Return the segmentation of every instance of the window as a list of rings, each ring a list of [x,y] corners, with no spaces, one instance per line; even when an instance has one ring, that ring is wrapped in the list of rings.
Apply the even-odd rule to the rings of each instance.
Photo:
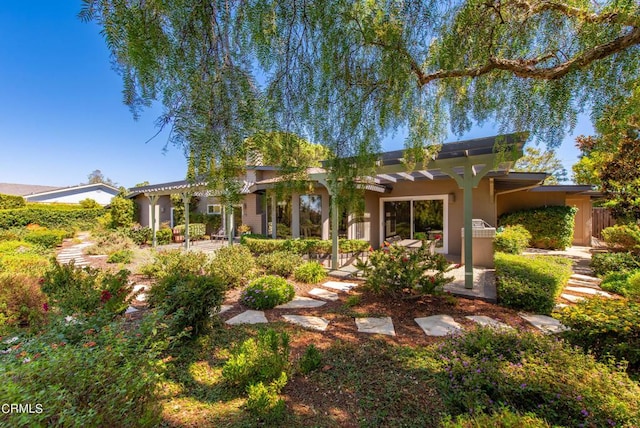
[[[438,196],[387,198],[381,199],[381,214],[383,221],[381,227],[381,236],[383,240],[395,237],[402,239],[427,239],[431,240],[438,239],[437,247],[447,253],[448,249],[446,236],[448,231],[447,218],[447,196]]]
[[[207,214],[211,214],[220,215],[222,214],[222,208],[220,204],[208,204],[207,207]]]
[[[300,237],[305,238],[322,238],[322,195],[300,195]]]

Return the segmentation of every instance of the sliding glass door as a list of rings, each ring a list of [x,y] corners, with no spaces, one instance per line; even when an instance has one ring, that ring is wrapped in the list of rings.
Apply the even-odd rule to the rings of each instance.
[[[438,239],[437,247],[446,252],[447,214],[446,196],[428,196],[422,197],[386,198],[381,199],[382,230],[381,235],[383,240],[396,237],[402,239],[417,239],[424,238],[432,240]]]

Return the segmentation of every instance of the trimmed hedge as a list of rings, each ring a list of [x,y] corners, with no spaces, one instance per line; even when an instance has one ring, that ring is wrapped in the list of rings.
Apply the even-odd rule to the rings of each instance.
[[[498,220],[498,226],[522,225],[533,236],[529,243],[533,247],[547,249],[564,249],[572,245],[576,210],[576,208],[567,206],[550,206],[526,210],[518,211],[501,215]]]
[[[206,225],[202,223],[189,223],[189,233],[190,239],[200,239],[205,236],[206,232]],[[184,236],[185,227],[187,227],[183,224],[174,227],[174,231],[178,232]]]
[[[23,239],[28,242],[48,248],[53,248],[62,245],[63,239],[74,235],[65,230],[57,229],[38,229],[27,232]]]
[[[302,255],[305,254],[312,254],[329,255],[332,251],[332,243],[330,240],[308,239],[273,239],[259,235],[246,235],[241,238],[241,243],[246,246],[254,254],[261,254],[270,253],[278,251],[287,251]],[[339,253],[357,253],[367,251],[370,245],[368,241],[351,239],[339,239]]]
[[[83,209],[78,206],[42,205],[33,205],[29,204],[24,208],[20,208],[5,210],[0,210],[0,229],[8,229],[14,227],[23,227],[29,224],[37,224],[45,227],[54,229],[59,228],[67,228],[75,226],[81,227],[85,226],[96,225],[98,217],[102,216],[105,212],[105,208]]]
[[[503,230],[496,234],[494,241],[494,247],[495,251],[513,254],[521,254],[528,244],[531,239],[531,234],[521,225],[506,226]]]
[[[602,277],[615,272],[621,273],[622,272],[628,272],[633,270],[640,269],[640,261],[632,253],[597,253],[592,256],[590,265],[595,275]]]
[[[550,314],[554,308],[556,298],[561,294],[562,290],[572,273],[571,260],[549,256],[539,256],[529,257],[500,253],[496,253],[495,260],[497,291],[499,303],[507,307],[529,311],[540,314]]]
[[[25,199],[21,196],[10,195],[4,194],[0,194],[0,210],[6,209],[21,208],[25,206]]]
[[[640,227],[635,224],[629,224],[625,225],[613,225],[615,226],[605,228],[602,232],[603,239],[609,246],[620,249],[624,251],[628,251],[636,253],[640,253]]]

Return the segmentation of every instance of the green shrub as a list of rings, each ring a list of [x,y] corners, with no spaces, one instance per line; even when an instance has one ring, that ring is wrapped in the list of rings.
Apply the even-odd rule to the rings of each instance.
[[[169,227],[165,229],[161,229],[156,231],[156,236],[157,244],[160,245],[166,245],[171,243],[172,237],[173,236],[172,231]]]
[[[439,359],[442,363],[442,369],[439,374],[439,396],[450,415],[471,414],[479,409],[489,413],[502,411],[504,407],[521,414],[532,413],[552,425],[572,427],[583,426],[638,426],[640,422],[640,386],[616,367],[597,362],[593,358],[555,338],[538,334],[489,328],[477,328],[462,335],[450,338],[439,345]]]
[[[94,199],[88,198],[87,198],[80,201],[79,204],[83,209],[92,209],[101,208],[101,205],[97,203]]]
[[[8,229],[4,230],[0,230],[0,241],[21,241],[26,234],[28,232],[26,228],[20,227],[15,227]]]
[[[195,240],[202,239],[205,235],[206,225],[202,223],[189,223],[189,233],[190,239]],[[174,227],[174,231],[178,232],[182,235],[184,235],[185,227],[187,227],[183,224]]]
[[[625,225],[615,225],[611,227],[608,227],[602,230],[602,237],[607,244],[617,249],[629,252],[640,253],[640,227],[636,224],[627,224]]]
[[[25,199],[21,196],[14,195],[0,194],[0,210],[19,208],[25,207]]]
[[[527,247],[531,238],[531,234],[521,225],[506,226],[502,231],[497,233],[494,242],[494,247],[495,251],[500,252],[514,254],[521,254],[523,250]]]
[[[305,375],[317,369],[321,366],[322,360],[322,355],[321,353],[314,344],[309,344],[306,349],[304,353],[300,359],[298,364],[300,372]]]
[[[616,358],[628,361],[630,370],[634,372],[640,371],[640,325],[638,321],[640,317],[640,303],[623,299],[608,299],[596,297],[579,302],[577,305],[565,308],[558,314],[559,321],[571,329],[563,334],[565,338],[574,344],[601,357],[610,354]]]
[[[368,251],[370,245],[369,241],[364,240],[352,239],[339,239],[339,253],[358,253]]]
[[[540,314],[550,314],[554,308],[556,299],[561,293],[572,272],[570,260],[557,257],[545,256],[528,257],[501,253],[495,253],[495,259],[497,294],[499,303],[507,307],[529,311]]]
[[[143,227],[137,224],[127,230],[127,234],[132,240],[136,245],[143,245],[149,243],[152,239],[152,229],[148,227]]]
[[[249,385],[261,382],[269,383],[281,377],[282,372],[288,372],[289,367],[290,339],[287,333],[278,333],[272,328],[258,332],[257,338],[250,338],[244,341],[238,346],[231,350],[231,356],[224,365],[222,371],[223,379],[227,382],[245,388]]]
[[[6,272],[20,273],[34,277],[39,277],[43,275],[51,265],[50,258],[31,252],[27,252],[25,253],[21,253],[5,255],[0,257],[0,270]]]
[[[28,204],[23,208],[18,208],[7,210],[0,210],[0,229],[7,229],[17,227],[23,227],[29,224],[37,224],[41,226],[53,229],[60,228],[70,228],[89,229],[94,227],[97,223],[97,218],[103,215],[105,212],[104,208],[88,209],[83,209],[79,206],[67,205],[62,206],[49,204]]]
[[[257,279],[253,281],[243,290],[241,298],[241,303],[251,308],[259,310],[266,309],[271,309],[278,305],[283,304],[292,300],[295,294],[294,287],[281,277],[268,275]]]
[[[159,251],[154,254],[154,259],[151,263],[144,265],[140,268],[140,273],[150,277],[160,279],[170,275],[177,275],[200,274],[203,270],[209,261],[208,256],[204,253],[191,251],[187,252],[177,249],[175,250]]]
[[[627,281],[632,272],[626,271],[622,271],[620,272],[612,272],[606,275],[600,285],[602,289],[608,291],[622,295],[624,295],[624,291],[627,286]]]
[[[298,281],[310,284],[314,284],[318,283],[327,277],[327,273],[323,266],[319,263],[314,261],[306,262],[295,269],[294,273],[294,277],[296,281]]]
[[[8,273],[4,272],[0,274],[0,335],[5,327],[36,327],[41,325],[44,321],[47,298],[40,288],[39,279],[22,273]]]
[[[552,249],[564,249],[572,245],[575,219],[576,208],[567,206],[550,206],[514,212],[501,215],[498,220],[499,226],[520,225],[524,227],[532,236],[530,245],[537,248]]]
[[[116,196],[110,201],[111,227],[114,228],[122,228],[120,227],[128,228],[134,223],[134,214],[135,212],[133,200],[120,196]]]
[[[75,327],[85,330],[80,343],[73,343],[57,329],[19,343],[20,348],[0,356],[0,396],[9,403],[30,403],[34,411],[30,413],[0,413],[0,426],[103,426],[107,427],[132,426],[158,426],[161,421],[161,411],[158,390],[159,373],[156,353],[145,349],[144,338],[152,335],[150,329],[140,330],[134,326],[116,323],[100,329],[89,329],[87,325]],[[41,413],[36,412],[37,405],[41,406]]]
[[[131,300],[132,285],[128,282],[129,272],[123,269],[115,274],[87,267],[82,268],[74,266],[73,263],[67,264],[54,263],[50,270],[45,273],[41,288],[48,296],[52,304],[60,309],[66,314],[92,314],[99,312],[109,319],[125,311]]]
[[[118,230],[108,230],[93,234],[92,237],[94,244],[84,249],[84,253],[90,255],[108,255],[123,250],[128,250],[132,249],[136,246],[132,239],[128,235],[127,231],[123,228]]]
[[[640,262],[632,253],[597,253],[592,256],[590,265],[595,275],[601,277],[613,272],[626,272],[638,269],[640,269]]]
[[[287,277],[291,275],[297,266],[301,265],[304,262],[301,256],[295,253],[288,251],[275,251],[277,252],[263,254],[257,257],[256,261],[258,265],[265,270],[267,274],[278,275],[285,277]]]
[[[133,256],[133,251],[125,249],[126,250],[119,250],[114,252],[109,255],[106,261],[108,263],[122,263],[127,264],[131,263]]]
[[[308,239],[272,239],[263,235],[253,234],[248,234],[241,237],[241,244],[245,245],[252,253],[257,255],[280,251],[288,251],[303,255],[324,255],[331,254],[332,250],[332,243],[330,240]],[[368,250],[370,245],[368,241],[361,240],[339,239],[339,253],[358,253]]]
[[[279,251],[285,251],[284,245],[286,241],[282,239],[258,238],[254,238],[253,235],[244,235],[241,239],[241,243],[248,248],[251,253],[256,254],[264,254]]]
[[[255,276],[256,268],[256,262],[250,251],[245,246],[239,245],[234,245],[221,248],[216,252],[213,258],[206,268],[207,272],[214,276],[219,277],[226,285],[229,288],[241,287],[245,285]]]
[[[398,295],[406,291],[411,291],[415,290],[421,293],[429,294],[441,291],[443,286],[453,278],[444,275],[448,271],[449,263],[442,254],[430,254],[428,246],[425,245],[416,250],[410,250],[405,247],[394,245],[369,253],[368,263],[358,265],[364,268],[364,272],[366,276],[365,287],[378,294]]]
[[[212,324],[212,316],[218,312],[225,295],[225,285],[219,278],[208,276],[201,276],[190,273],[182,274],[173,273],[160,279],[150,290],[148,300],[150,307],[157,308],[167,317],[168,333],[173,336],[180,338],[190,338],[210,331]]]
[[[629,276],[627,286],[623,291],[623,295],[629,298],[638,300],[640,297],[640,270],[636,271]]]
[[[284,418],[286,411],[286,405],[283,399],[279,395],[281,391],[287,383],[287,373],[283,371],[278,378],[274,380],[267,386],[262,382],[248,385],[247,390],[248,396],[246,406],[249,412],[263,422],[272,423],[280,421]]]
[[[459,415],[454,421],[449,417],[442,420],[442,428],[472,428],[489,427],[512,428],[552,428],[544,419],[544,416],[538,416],[531,412],[526,413],[522,415],[505,407],[500,410],[490,414],[482,413],[476,413],[464,415]]]
[[[32,230],[26,233],[23,239],[28,242],[47,248],[53,248],[62,245],[63,239],[72,236],[68,231],[59,229],[39,229],[35,230]]]

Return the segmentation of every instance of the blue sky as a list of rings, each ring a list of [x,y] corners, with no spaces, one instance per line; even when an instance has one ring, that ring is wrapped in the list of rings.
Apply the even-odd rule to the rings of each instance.
[[[82,3],[78,0],[68,1],[33,0],[29,1],[3,1],[0,10],[0,182],[62,186],[70,186],[86,181],[88,174],[99,168],[105,176],[127,188],[144,181],[156,183],[183,179],[187,165],[182,151],[166,144],[166,132],[147,142],[157,131],[154,122],[161,108],[145,110],[138,121],[134,120],[129,110],[122,102],[120,77],[111,68],[108,51],[97,26],[92,23],[83,23],[76,17]],[[583,116],[571,136],[566,137],[557,154],[569,172],[579,153],[574,147],[575,135],[593,133],[589,120]],[[453,140],[493,135],[492,126],[485,126]],[[399,139],[387,139],[384,150],[400,149],[404,143]]]

